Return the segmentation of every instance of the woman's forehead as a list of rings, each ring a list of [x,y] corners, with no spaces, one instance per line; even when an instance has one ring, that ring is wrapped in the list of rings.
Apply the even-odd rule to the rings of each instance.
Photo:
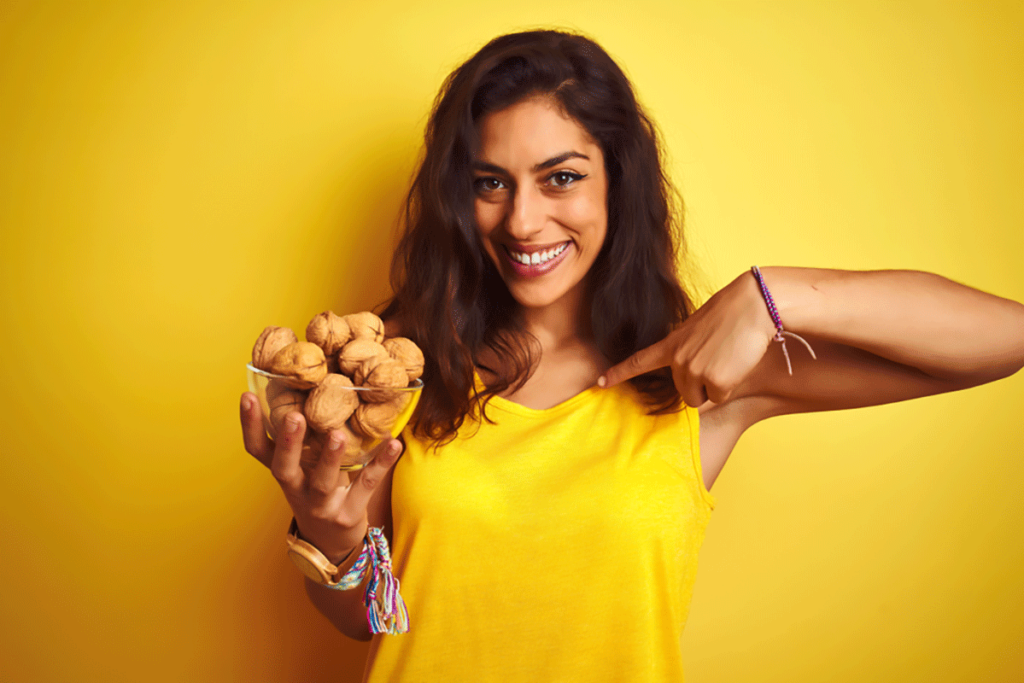
[[[533,167],[553,158],[573,152],[594,162],[601,149],[581,124],[563,112],[556,100],[549,96],[538,96],[523,100],[506,108],[486,115],[478,123],[479,146],[476,161],[508,168],[512,165]]]

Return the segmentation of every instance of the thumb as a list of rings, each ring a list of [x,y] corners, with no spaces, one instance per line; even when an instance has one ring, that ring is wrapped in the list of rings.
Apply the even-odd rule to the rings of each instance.
[[[606,371],[597,381],[598,386],[606,388],[610,387],[653,370],[669,366],[672,358],[672,346],[670,338],[666,338],[646,348],[639,351]]]

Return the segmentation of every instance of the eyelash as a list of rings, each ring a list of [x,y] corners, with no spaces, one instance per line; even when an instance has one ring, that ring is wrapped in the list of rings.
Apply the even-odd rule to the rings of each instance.
[[[587,177],[587,175],[568,171],[558,171],[548,176],[545,180],[545,184],[550,184],[553,179],[559,176],[565,176],[568,180],[561,185],[556,184],[551,186],[557,189],[564,189]],[[474,186],[477,191],[486,192],[496,192],[505,188],[488,189],[483,185],[490,181],[495,181],[504,184],[501,180],[492,176],[486,177],[479,177],[474,180]]]

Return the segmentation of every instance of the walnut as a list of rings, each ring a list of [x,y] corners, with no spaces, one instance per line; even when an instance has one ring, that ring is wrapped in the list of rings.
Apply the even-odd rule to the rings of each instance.
[[[283,379],[277,378],[270,378],[264,391],[267,403],[271,407],[282,402],[281,395],[287,392],[294,392],[297,391],[288,386]]]
[[[319,314],[312,319],[306,329],[305,335],[308,342],[315,343],[323,349],[325,356],[329,358],[334,355],[346,344],[351,340],[351,332],[348,325],[343,318],[330,311],[326,311]]]
[[[363,437],[352,431],[346,424],[337,429],[343,432],[345,439],[345,446],[341,462],[341,466],[347,466],[363,464],[364,451],[363,446]]]
[[[424,367],[424,357],[422,351],[413,341],[403,337],[395,337],[384,340],[383,345],[391,357],[403,365],[407,373],[408,381],[411,382],[422,375]]]
[[[292,412],[303,412],[303,408],[307,398],[306,392],[290,388],[282,379],[271,379],[266,388],[266,398],[269,409],[269,420],[273,437],[281,430],[283,419]]]
[[[352,390],[353,384],[349,378],[343,375],[330,373],[310,392],[305,404],[305,414],[310,425],[314,429],[321,432],[325,432],[342,427],[355,410],[359,403],[358,392]]]
[[[379,343],[383,341],[384,337],[384,325],[382,320],[377,316],[371,312],[362,312],[344,316],[344,320],[348,324],[352,334],[352,339],[367,339]]]
[[[349,376],[353,376],[361,364],[371,359],[378,358],[389,358],[387,351],[381,344],[369,339],[355,339],[344,346],[337,356],[341,371]]]
[[[390,401],[395,397],[396,392],[388,390],[405,388],[408,384],[407,374],[403,365],[390,357],[382,358],[372,358],[362,364],[357,370],[353,379],[357,385],[364,387],[370,387],[381,390],[360,392],[363,400],[368,402],[379,403]]]
[[[372,439],[384,439],[392,436],[391,431],[400,412],[394,403],[388,402],[386,403],[361,403],[357,408],[352,416],[350,423],[355,431]]]
[[[363,446],[364,437],[352,431],[349,426],[343,425],[330,431],[340,431],[344,436],[344,448],[340,464],[341,467],[363,464],[364,451]],[[316,456],[309,464],[314,465],[318,462],[323,450],[327,447],[329,434],[325,433],[313,432],[311,440],[314,445],[313,450]]]
[[[281,348],[297,341],[297,337],[291,329],[286,327],[268,326],[263,331],[258,338],[253,348],[252,355],[252,366],[262,370],[269,370],[270,363],[274,356]]]
[[[309,389],[317,385],[328,373],[327,363],[322,348],[310,342],[295,342],[284,347],[277,352],[271,361],[269,371],[276,374],[285,376],[289,379],[284,380],[290,387],[298,389]]]
[[[394,396],[389,402],[394,406],[396,411],[400,414],[404,412],[414,397],[414,391],[393,391]]]

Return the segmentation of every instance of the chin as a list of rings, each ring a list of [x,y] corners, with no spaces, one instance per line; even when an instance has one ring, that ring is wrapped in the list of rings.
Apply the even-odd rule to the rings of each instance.
[[[576,283],[568,287],[561,284],[552,283],[552,285],[542,287],[524,286],[520,283],[510,283],[506,280],[506,285],[513,298],[522,308],[532,310],[542,310],[566,301],[582,286],[582,282]]]

